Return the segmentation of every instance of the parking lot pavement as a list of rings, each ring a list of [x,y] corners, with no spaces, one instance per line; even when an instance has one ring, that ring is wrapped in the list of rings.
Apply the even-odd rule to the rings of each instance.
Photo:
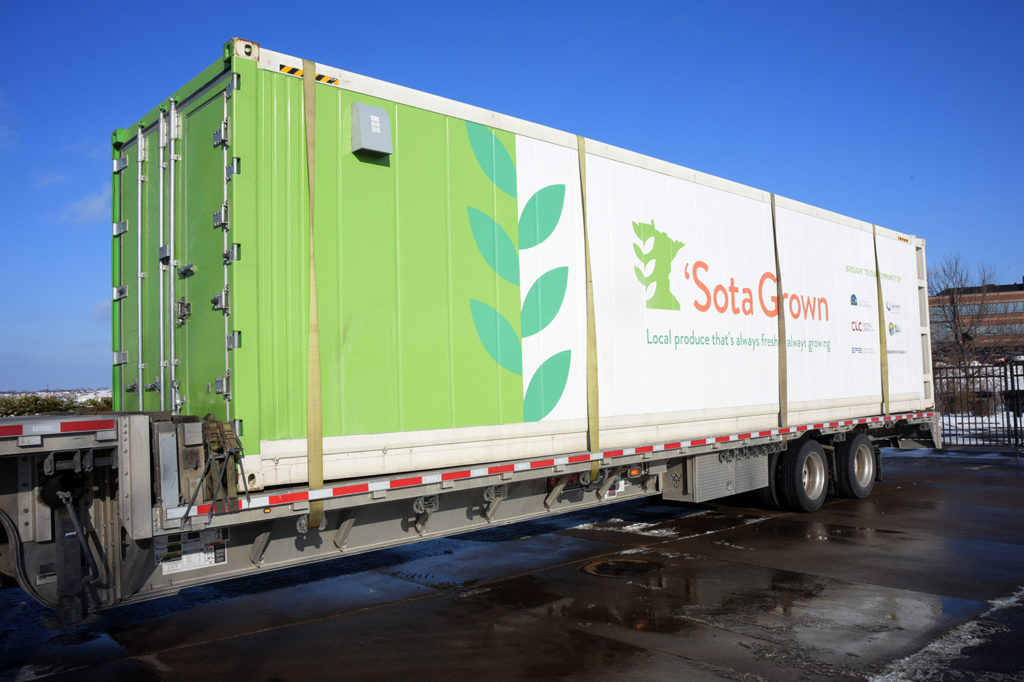
[[[45,614],[14,590],[0,591],[0,607],[8,614],[0,628],[0,679],[185,679],[243,674],[265,680],[417,677],[451,679],[485,675],[495,679],[636,677],[643,679],[1022,679],[1024,656],[1018,645],[1024,629],[1024,470],[1014,457],[886,451],[884,479],[867,500],[830,500],[817,514],[797,514],[741,506],[738,499],[710,505],[669,504],[653,499],[499,528],[250,579],[189,590],[176,597],[105,611],[95,622],[64,633],[48,632],[35,622]]]

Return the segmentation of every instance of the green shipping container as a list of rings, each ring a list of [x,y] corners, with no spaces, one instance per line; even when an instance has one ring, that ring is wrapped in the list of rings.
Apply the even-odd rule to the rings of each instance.
[[[114,399],[117,410],[169,411],[233,421],[244,445],[250,488],[306,482],[308,422],[321,418],[324,480],[434,470],[532,458],[563,464],[579,453],[619,448],[672,449],[684,440],[924,408],[932,404],[923,240],[745,186],[539,125],[271,51],[237,38],[225,46],[223,57],[133,126],[114,131],[113,264]]]
[[[313,135],[316,170],[308,182],[302,61],[238,39],[228,42],[220,59],[133,126],[113,132],[114,401],[117,411],[169,411],[234,421],[248,456],[263,458],[256,486],[305,481],[308,349],[310,334],[310,193],[313,202],[323,430],[328,479],[529,455],[550,449],[584,450],[581,424],[540,424],[563,393],[568,367],[545,371],[527,394],[519,348],[523,335],[516,227],[519,220],[514,134],[479,122],[488,112],[317,65]],[[559,220],[565,188],[538,192],[530,209],[535,218]],[[565,268],[536,286],[537,306],[565,291]]]

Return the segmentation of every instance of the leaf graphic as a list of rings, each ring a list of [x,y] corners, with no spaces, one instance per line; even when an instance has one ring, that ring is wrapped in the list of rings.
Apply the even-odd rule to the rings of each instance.
[[[643,273],[645,278],[650,278],[653,274],[656,265],[657,259],[652,259],[645,263],[643,269]]]
[[[524,207],[519,222],[519,246],[521,250],[533,247],[544,241],[553,231],[557,225],[564,205],[565,185],[560,184],[544,187],[531,196]]]
[[[556,316],[563,302],[567,285],[568,267],[559,267],[551,270],[539,277],[529,290],[525,298],[522,310],[522,333],[523,339],[544,329]]]
[[[642,243],[641,249],[643,253],[648,254],[652,253],[654,247],[655,241],[655,237],[652,236]]]
[[[524,398],[524,422],[539,421],[549,414],[559,401],[564,391],[569,373],[571,351],[567,350],[555,354],[542,363],[531,379]]]
[[[519,257],[516,249],[506,231],[488,215],[471,206],[467,210],[473,236],[480,252],[484,259],[499,276],[515,285],[519,285]]]
[[[645,301],[651,299],[655,295],[657,288],[657,281],[653,281],[645,287]]]
[[[489,355],[502,367],[518,375],[522,375],[522,356],[520,339],[507,319],[492,307],[475,299],[470,299],[471,314],[478,336]]]
[[[517,197],[516,184],[516,172],[514,163],[507,149],[488,127],[468,121],[466,125],[467,132],[474,155],[481,168],[496,186],[511,197]]]

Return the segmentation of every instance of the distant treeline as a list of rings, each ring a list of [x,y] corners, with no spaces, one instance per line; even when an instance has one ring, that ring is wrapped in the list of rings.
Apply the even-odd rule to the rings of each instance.
[[[92,398],[82,402],[77,402],[71,398],[66,398],[33,394],[20,394],[20,395],[0,397],[0,417],[39,415],[48,412],[99,411],[108,411],[112,409],[112,398]]]

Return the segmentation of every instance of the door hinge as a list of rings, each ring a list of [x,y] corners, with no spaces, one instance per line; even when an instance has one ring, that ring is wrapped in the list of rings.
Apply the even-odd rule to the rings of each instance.
[[[222,228],[227,229],[229,225],[229,217],[228,202],[225,201],[218,211],[214,212],[213,217],[213,228]]]
[[[214,310],[223,310],[226,315],[229,311],[229,294],[227,289],[218,292],[211,300],[212,308]]]
[[[241,347],[242,343],[241,331],[235,331],[227,334],[227,341],[226,346],[228,350],[236,349]]]
[[[233,157],[230,163],[225,167],[225,181],[229,181],[235,175],[240,174],[240,157]]]
[[[216,147],[222,145],[229,146],[228,135],[228,119],[225,118],[220,124],[217,130],[214,131],[213,136],[213,146]]]
[[[225,251],[223,256],[225,266],[241,259],[241,246],[237,243],[233,243],[228,250]]]
[[[159,146],[161,149],[167,147],[169,139],[167,121],[165,117],[161,116],[159,120]],[[161,164],[164,168],[167,164]]]
[[[121,221],[112,223],[113,227],[113,236],[117,237],[127,232],[128,230],[128,220],[123,220]]]
[[[215,378],[214,383],[214,393],[230,397],[230,378],[229,374],[224,376]]]
[[[147,157],[147,150],[145,137],[144,137],[142,128],[140,127],[137,134],[137,158],[139,162],[145,161]],[[141,162],[140,164],[140,171],[141,169]]]
[[[191,314],[191,303],[186,301],[184,296],[180,300],[175,302],[175,306],[177,321],[177,325],[180,326],[184,324],[187,319]]]
[[[170,130],[170,135],[171,139],[180,139],[181,135],[180,124],[180,113],[176,108],[172,108],[169,114]]]
[[[115,301],[120,300],[126,298],[128,294],[127,290],[127,286],[120,286],[118,287],[113,287],[112,298]]]
[[[123,365],[128,363],[128,351],[114,351],[113,354],[113,365]]]
[[[230,80],[225,87],[225,95],[228,99],[232,96],[233,92],[240,89],[240,75],[236,73],[232,75]]]
[[[117,174],[123,170],[128,166],[128,161],[127,157],[122,157],[113,159],[113,173]]]

